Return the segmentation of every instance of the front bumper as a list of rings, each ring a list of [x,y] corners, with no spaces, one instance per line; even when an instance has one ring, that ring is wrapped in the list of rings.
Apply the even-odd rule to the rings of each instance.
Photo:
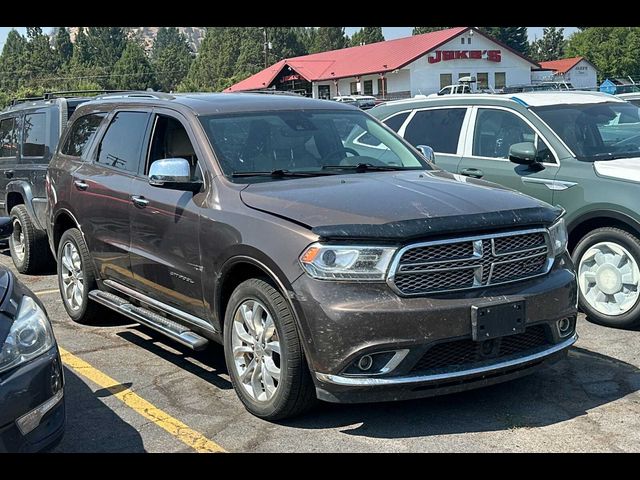
[[[35,360],[0,375],[0,404],[2,408],[0,412],[0,452],[35,452],[52,449],[59,442],[63,435],[66,421],[64,396],[52,406],[47,411],[33,430],[23,434],[16,421],[20,418],[44,405],[64,389],[61,363],[56,346]],[[57,384],[54,378],[59,378]]]
[[[399,297],[384,284],[321,282],[304,275],[293,283],[295,308],[298,315],[308,363],[314,377],[318,398],[334,402],[360,402],[414,398],[459,391],[509,380],[532,372],[545,362],[560,359],[577,339],[574,330],[561,339],[556,323],[559,319],[576,316],[577,284],[570,258],[566,255],[556,260],[550,272],[544,276],[489,288],[412,298]],[[416,366],[433,345],[469,339],[472,335],[471,316],[472,306],[505,303],[524,300],[526,307],[525,326],[544,329],[546,338],[544,346],[502,357],[462,366],[422,371]],[[406,349],[407,354],[393,370],[375,375],[353,375],[352,365],[364,355]]]

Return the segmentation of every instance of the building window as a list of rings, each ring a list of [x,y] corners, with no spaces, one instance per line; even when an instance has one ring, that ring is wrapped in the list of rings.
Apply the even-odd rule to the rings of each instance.
[[[378,95],[384,98],[387,92],[387,84],[386,79],[387,78],[383,77],[382,78],[378,78],[377,83],[378,91]]]
[[[373,95],[373,81],[371,80],[365,80],[364,83],[363,88],[364,86],[364,94],[367,95]]]
[[[350,94],[358,94],[358,82],[351,82],[350,85]]]
[[[478,73],[477,76],[477,85],[478,89],[482,90],[483,89],[488,89],[488,73]]]
[[[450,73],[446,74],[440,74],[440,87],[441,89],[447,86],[452,84],[452,75],[453,74]]]
[[[463,37],[461,37],[461,44],[465,44],[465,38]]]
[[[494,87],[496,89],[501,89],[505,87],[506,85],[506,73],[504,72],[495,72]]]
[[[458,79],[462,78],[463,77],[467,77],[471,75],[470,73],[459,73],[458,75]]]

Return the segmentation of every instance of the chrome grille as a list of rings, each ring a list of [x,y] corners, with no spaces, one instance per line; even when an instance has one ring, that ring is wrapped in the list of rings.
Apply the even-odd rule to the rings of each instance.
[[[546,273],[552,264],[545,230],[538,229],[438,241],[409,245],[401,250],[390,271],[388,281],[401,295],[418,295],[481,287],[521,280]]]

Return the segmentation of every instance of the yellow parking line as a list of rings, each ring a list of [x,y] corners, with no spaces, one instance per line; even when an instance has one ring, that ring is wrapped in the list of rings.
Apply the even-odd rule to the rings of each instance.
[[[59,292],[59,289],[49,289],[51,290],[46,290],[35,292],[34,293],[39,296],[40,295],[44,295],[48,294],[57,293]]]
[[[200,453],[222,453],[226,452],[223,448],[214,442],[158,408],[135,393],[128,388],[122,388],[121,384],[83,360],[62,348],[60,348],[62,360],[67,366],[99,386],[107,390],[126,405],[168,432],[179,440]]]

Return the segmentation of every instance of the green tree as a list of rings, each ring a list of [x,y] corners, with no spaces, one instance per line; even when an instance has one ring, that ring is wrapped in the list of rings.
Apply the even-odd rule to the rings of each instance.
[[[307,54],[308,52],[303,39],[297,27],[267,27],[267,36],[268,40],[271,44],[271,49],[269,53],[269,63],[271,64],[286,58],[296,57]]]
[[[121,57],[115,64],[113,68],[111,83],[116,89],[137,90],[143,90],[154,86],[154,72],[145,52],[141,45],[133,41],[128,41]]]
[[[316,34],[317,31],[315,27],[292,27],[299,39],[304,48],[304,54],[310,53],[312,52]]]
[[[83,66],[87,65],[91,67],[92,77],[102,88],[113,88],[114,86],[111,81],[111,74],[116,62],[120,59],[127,44],[126,32],[124,28],[120,27],[88,27],[86,35],[86,54],[83,52],[84,59]]]
[[[25,74],[27,51],[27,42],[26,38],[19,34],[16,30],[12,29],[8,34],[0,59],[0,90],[8,92],[12,92],[16,90],[21,82]]]
[[[352,46],[356,46],[374,43],[384,41],[385,39],[382,31],[382,27],[364,27],[354,33],[350,40],[349,45]]]
[[[59,58],[50,45],[49,35],[45,35],[40,27],[27,27],[27,34],[26,63],[26,71],[28,75],[27,85],[32,86],[46,86],[52,83],[51,77],[54,77],[59,66]]]
[[[348,39],[346,36],[344,27],[320,27],[316,30],[311,53],[316,53],[345,48],[348,44]]]
[[[68,29],[65,27],[59,27],[56,33],[54,43],[56,52],[57,52],[59,64],[62,65],[67,64],[71,59],[73,55],[73,46]]]
[[[452,27],[413,27],[412,34],[413,35],[418,35],[422,34],[450,28],[454,28]]]
[[[157,84],[158,89],[162,91],[174,91],[186,76],[193,60],[193,54],[186,38],[176,27],[162,27],[159,30],[151,51],[151,62],[156,74]]]
[[[638,53],[640,49],[640,27],[590,27],[573,34],[569,37],[566,49],[567,56],[583,56],[596,66],[602,80],[607,77],[625,76],[640,77],[640,57]]]
[[[556,60],[564,57],[565,44],[564,35],[564,28],[550,27],[545,27],[543,30],[543,36],[539,39],[533,42],[530,47],[530,54],[533,59],[537,61],[543,61]]]
[[[527,27],[481,27],[480,30],[484,33],[500,41],[508,46],[524,55],[527,55],[529,46],[528,40]]]

